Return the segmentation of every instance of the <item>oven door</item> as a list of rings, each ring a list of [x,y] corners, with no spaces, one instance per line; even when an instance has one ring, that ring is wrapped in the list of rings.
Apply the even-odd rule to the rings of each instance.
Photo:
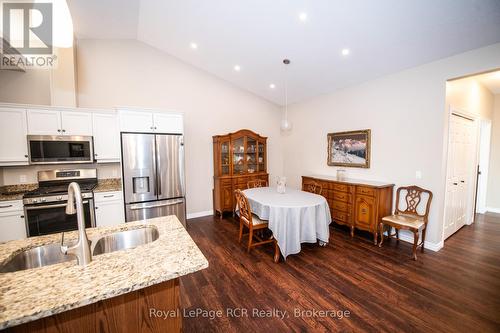
[[[37,205],[29,206],[25,206],[25,217],[28,237],[50,234],[66,231],[78,230],[77,214],[69,215],[65,214],[66,203],[58,203],[56,204]],[[94,207],[93,200],[84,200],[83,203],[85,222],[86,228],[95,227],[94,214]]]
[[[29,135],[28,138],[29,160],[30,164],[46,164],[89,163],[93,163],[93,141],[91,136],[47,136]]]

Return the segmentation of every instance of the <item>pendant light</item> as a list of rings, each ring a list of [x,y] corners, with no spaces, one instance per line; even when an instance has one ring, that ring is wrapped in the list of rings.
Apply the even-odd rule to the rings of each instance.
[[[284,119],[282,119],[280,127],[283,132],[286,132],[291,131],[292,127],[292,123],[288,120],[288,87],[287,68],[290,63],[290,59],[285,59],[284,58],[283,63],[285,66],[285,73],[284,77],[285,77],[284,81],[285,105],[285,115]]]

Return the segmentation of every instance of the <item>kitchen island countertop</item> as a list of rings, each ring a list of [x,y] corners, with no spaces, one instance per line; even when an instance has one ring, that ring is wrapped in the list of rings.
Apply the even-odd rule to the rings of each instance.
[[[49,316],[154,285],[198,271],[208,267],[208,262],[175,215],[133,222],[107,227],[86,229],[90,240],[95,240],[104,235],[116,232],[140,228],[144,226],[153,226],[158,229],[159,238],[153,242],[129,249],[94,256],[92,262],[86,267],[79,266],[73,261],[32,269],[8,273],[0,273],[0,329],[3,329]],[[4,263],[20,251],[42,245],[61,242],[61,233],[13,241],[0,244],[0,264]],[[77,239],[77,231],[65,233],[65,243]]]

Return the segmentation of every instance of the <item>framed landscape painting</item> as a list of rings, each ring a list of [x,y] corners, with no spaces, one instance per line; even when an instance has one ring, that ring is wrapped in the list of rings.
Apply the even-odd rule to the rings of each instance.
[[[367,130],[351,131],[346,132],[330,133],[328,135],[328,160],[327,162],[329,166],[358,167],[365,168],[370,168],[370,156],[371,132],[368,128]]]

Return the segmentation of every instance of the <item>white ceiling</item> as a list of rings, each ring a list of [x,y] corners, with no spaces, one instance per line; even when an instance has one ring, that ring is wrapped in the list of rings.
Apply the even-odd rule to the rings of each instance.
[[[494,71],[496,72],[492,72],[475,76],[474,77],[475,81],[476,80],[482,85],[491,91],[492,94],[500,94],[500,71]]]
[[[289,87],[289,102],[295,102],[361,82],[500,41],[500,0],[316,0],[312,1],[282,0],[68,0],[73,19],[77,38],[135,38],[193,65],[278,104],[283,104],[284,57],[288,57],[292,62],[288,69]],[[306,12],[308,17],[304,23],[298,17],[300,12]],[[342,48],[349,48],[351,52],[347,57],[341,55]],[[190,42],[198,43],[197,51],[190,48]],[[242,66],[240,73],[233,70],[235,64]],[[269,83],[276,83],[276,89],[269,89]]]

